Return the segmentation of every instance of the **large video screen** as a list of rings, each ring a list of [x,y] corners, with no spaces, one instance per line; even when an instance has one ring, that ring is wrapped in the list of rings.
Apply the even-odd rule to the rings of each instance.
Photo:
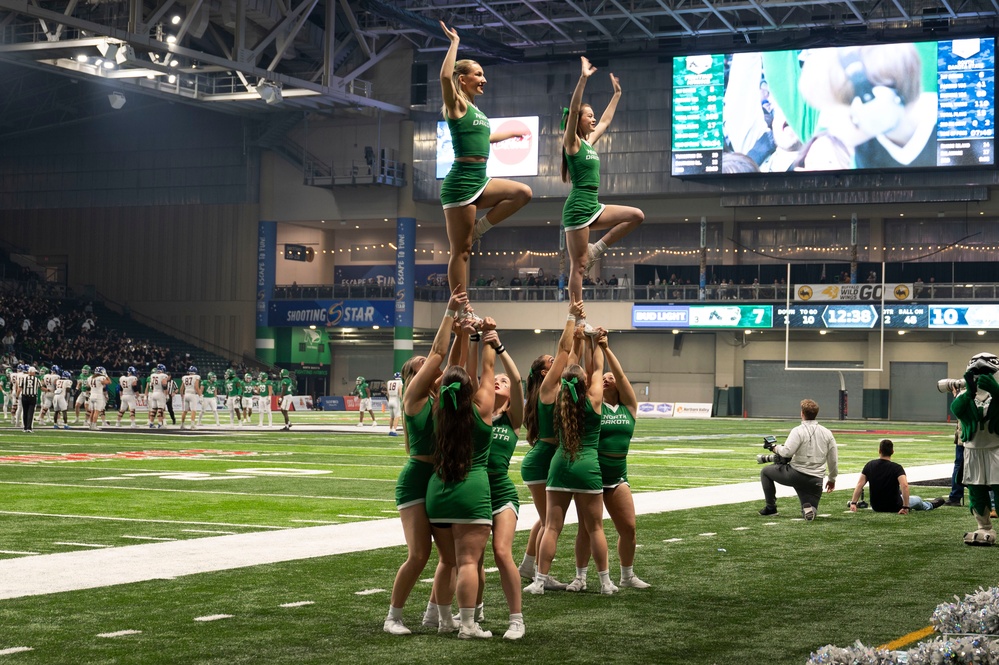
[[[507,132],[515,132],[525,134],[520,138],[513,138],[491,145],[490,156],[487,162],[487,176],[492,177],[534,176],[538,174],[538,138],[539,116],[522,117],[490,118],[490,133]],[[443,179],[447,174],[454,160],[454,154],[450,132],[446,122],[442,120],[437,123],[436,166],[436,179]]]
[[[854,170],[965,167],[994,165],[995,43],[994,37],[908,43],[881,44],[765,52],[681,56],[673,58],[672,176],[685,176],[747,173],[830,172]]]

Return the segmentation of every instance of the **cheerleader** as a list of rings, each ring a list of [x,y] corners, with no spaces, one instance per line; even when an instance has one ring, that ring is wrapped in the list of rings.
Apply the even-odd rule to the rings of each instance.
[[[433,470],[427,492],[426,509],[435,542],[441,550],[453,547],[457,567],[456,586],[460,620],[459,639],[489,638],[493,635],[479,626],[475,619],[479,563],[483,556],[493,520],[487,467],[493,427],[490,422],[495,400],[494,367],[496,352],[491,344],[484,344],[481,353],[481,368],[476,372],[479,359],[475,343],[469,353],[469,369],[454,364],[444,371],[433,408],[434,437]],[[450,620],[449,607],[455,589],[449,577],[435,581],[435,594],[438,602],[447,599],[448,605],[438,605],[441,621]],[[491,319],[484,321],[486,332],[495,327]],[[470,339],[477,344],[479,340],[476,332]]]
[[[613,95],[598,122],[590,105],[581,103],[587,80],[596,70],[585,57],[581,57],[582,71],[568,108],[563,110],[563,131],[561,174],[563,182],[572,182],[572,188],[563,209],[562,224],[565,230],[566,245],[570,259],[569,292],[570,300],[582,300],[582,283],[585,274],[606,249],[637,228],[644,219],[644,213],[639,208],[600,204],[597,196],[600,180],[600,159],[592,146],[602,137],[612,120],[621,94],[619,80],[611,73]],[[588,243],[591,229],[609,229],[597,243]]]
[[[559,376],[559,386],[555,403],[555,430],[559,438],[558,451],[552,461],[547,480],[547,516],[539,552],[536,579],[524,589],[531,594],[543,594],[570,501],[575,500],[580,521],[589,533],[601,583],[601,594],[613,594],[619,589],[609,579],[607,544],[603,529],[602,479],[598,462],[597,448],[600,435],[600,414],[602,403],[603,352],[599,346],[594,346],[593,336],[586,336],[586,353],[592,360],[587,370],[576,363],[567,365]],[[568,357],[568,353],[560,348],[553,370],[563,352]],[[578,327],[575,335],[582,335],[582,327]]]
[[[402,622],[402,610],[412,590],[426,566],[430,553],[432,535],[426,509],[427,488],[434,471],[433,456],[435,441],[431,414],[434,400],[431,394],[440,375],[456,311],[463,311],[468,296],[458,286],[452,294],[428,356],[414,356],[404,364],[402,374],[406,388],[403,401],[406,452],[409,456],[396,484],[396,501],[403,527],[408,550],[407,558],[398,571],[393,585],[389,613],[384,622],[384,630],[394,635],[407,635],[412,632]],[[440,576],[450,579],[454,567],[453,550],[439,551],[444,566],[438,566]],[[442,633],[450,630],[450,613],[446,611],[447,625],[442,626]]]
[[[490,151],[490,144],[513,138],[524,138],[523,134],[491,133],[489,120],[474,104],[475,98],[482,94],[486,79],[481,65],[469,59],[455,60],[460,39],[455,29],[450,29],[441,21],[441,26],[450,43],[440,74],[443,99],[442,113],[450,130],[455,159],[441,186],[441,196],[450,248],[448,268],[448,281],[452,290],[459,283],[468,283],[468,261],[472,245],[485,232],[516,212],[532,199],[532,191],[527,185],[506,179],[490,178],[486,175],[486,164]],[[477,218],[477,211],[491,209]]]
[[[598,328],[597,344],[603,351],[609,371],[602,376],[603,398],[598,458],[603,484],[603,501],[618,534],[618,553],[621,566],[619,586],[642,589],[652,586],[634,575],[633,568],[637,542],[635,507],[627,474],[627,453],[634,433],[638,403],[638,398],[619,361],[609,347],[606,330]],[[580,524],[575,544],[576,578],[566,586],[568,591],[584,591],[587,587],[586,579],[590,550],[590,541],[587,531]]]
[[[547,494],[546,485],[551,464],[558,447],[558,440],[554,428],[554,408],[559,385],[559,377],[568,362],[577,318],[582,318],[582,302],[572,302],[555,358],[546,354],[534,360],[528,379],[525,418],[528,442],[532,447],[521,463],[521,475],[530,492],[539,516],[538,521],[532,526],[524,559],[519,568],[520,576],[533,581],[537,572],[536,559],[538,546],[543,536],[547,514]],[[545,588],[549,590],[563,590],[567,586],[549,575],[545,582]]]

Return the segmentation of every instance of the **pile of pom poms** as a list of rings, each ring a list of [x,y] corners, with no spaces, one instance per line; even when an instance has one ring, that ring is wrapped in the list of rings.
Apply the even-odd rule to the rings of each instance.
[[[999,665],[999,586],[967,594],[963,600],[955,596],[955,602],[942,603],[935,608],[930,620],[934,628],[942,636],[930,641],[923,642],[908,651],[890,651],[886,649],[865,646],[860,641],[849,647],[824,646],[810,655],[807,665],[886,665],[900,663],[911,665]]]

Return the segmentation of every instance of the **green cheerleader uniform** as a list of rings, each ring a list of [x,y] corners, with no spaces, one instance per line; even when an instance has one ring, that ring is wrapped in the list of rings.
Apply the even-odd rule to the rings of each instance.
[[[444,209],[466,206],[472,203],[481,196],[489,181],[486,171],[486,162],[462,162],[457,159],[461,157],[482,157],[488,159],[490,152],[490,126],[488,118],[472,104],[468,104],[466,114],[459,119],[445,118],[451,134],[455,160],[441,186],[441,202]]]
[[[595,222],[606,207],[598,201],[598,192],[600,181],[600,166],[599,155],[586,140],[580,138],[580,149],[572,156],[562,150],[567,162],[572,188],[564,205],[562,216],[562,225],[567,230],[584,228]]]
[[[500,418],[494,420],[493,423],[487,468],[490,490],[492,512],[494,516],[511,506],[515,515],[519,515],[519,497],[515,486],[509,475],[509,464],[518,440],[517,432],[512,426],[508,415],[504,413]]]
[[[556,444],[541,440],[557,438],[554,429],[554,404],[545,404],[541,402],[539,397],[537,410],[539,435],[531,450],[526,454],[521,465],[521,475],[525,485],[542,484],[547,482],[549,472],[552,460],[558,448]]]
[[[410,456],[399,475],[396,487],[396,503],[399,510],[421,503],[426,501],[428,484],[433,473],[433,464],[413,458],[414,455],[432,456],[435,443],[434,438],[432,413],[433,399],[429,398],[419,413],[413,417],[404,413],[404,424],[409,438]]]
[[[627,477],[627,455],[635,427],[635,418],[627,408],[620,404],[613,406],[603,402],[601,412],[601,425],[598,449],[598,460],[604,489],[611,489],[623,484],[630,484]]]
[[[564,455],[564,449],[560,443],[559,452],[552,461],[547,482],[547,491],[555,491],[593,494],[602,494],[603,484],[598,457],[598,449],[601,426],[601,416],[594,411],[589,399],[584,394],[579,397],[584,400],[584,411],[582,441],[575,461],[571,461]]]
[[[492,513],[487,466],[493,429],[491,425],[484,422],[476,409],[473,405],[474,421],[472,436],[472,454],[471,467],[465,479],[445,483],[436,472],[432,475],[427,489],[426,510],[430,522],[437,525],[456,524],[492,524]]]

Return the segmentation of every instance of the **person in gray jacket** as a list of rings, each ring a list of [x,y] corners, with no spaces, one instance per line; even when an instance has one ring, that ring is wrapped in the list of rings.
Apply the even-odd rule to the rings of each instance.
[[[828,480],[825,485],[826,492],[833,492],[838,471],[838,453],[835,439],[829,430],[815,421],[820,406],[812,399],[803,399],[801,403],[801,424],[791,430],[785,443],[774,447],[773,451],[781,460],[762,468],[760,476],[766,504],[758,513],[763,516],[778,515],[776,503],[776,483],[795,488],[801,506],[802,516],[809,521],[814,520],[822,491],[822,482],[828,471]]]

